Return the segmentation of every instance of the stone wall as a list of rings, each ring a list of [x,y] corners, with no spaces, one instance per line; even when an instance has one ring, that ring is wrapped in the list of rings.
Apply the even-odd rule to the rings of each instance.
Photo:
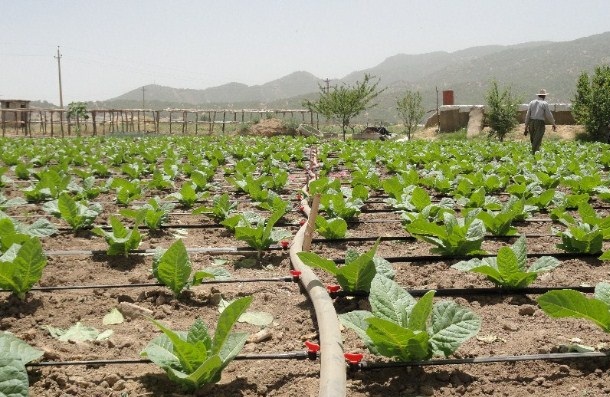
[[[485,106],[481,105],[449,105],[439,107],[439,114],[433,113],[427,120],[425,124],[425,128],[435,127],[440,123],[440,132],[450,132],[459,130],[459,129],[468,127],[471,111],[474,109],[482,108],[484,113]],[[571,104],[549,104],[557,125],[574,125],[575,121],[571,111]],[[519,105],[518,117],[519,123],[523,123],[527,109],[527,104]]]

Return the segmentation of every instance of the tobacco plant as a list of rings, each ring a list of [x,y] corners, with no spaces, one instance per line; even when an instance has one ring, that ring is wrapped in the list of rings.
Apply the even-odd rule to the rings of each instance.
[[[94,222],[97,217],[103,210],[101,204],[97,203],[90,204],[85,201],[83,202],[79,202],[66,193],[61,193],[58,199],[46,203],[43,207],[46,211],[53,215],[66,221],[71,227],[73,231],[76,231],[90,227]]]
[[[183,242],[180,238],[175,242],[166,250],[160,250],[156,252],[153,258],[153,275],[160,283],[166,285],[177,296],[186,288],[192,286],[200,285],[205,278],[229,278],[230,274],[222,269],[203,269],[195,272],[191,278],[193,267]]]
[[[475,218],[475,213],[469,213],[463,218],[456,218],[454,214],[450,213],[443,213],[443,224],[439,225],[422,218],[415,219],[410,223],[405,225],[405,229],[411,234],[419,240],[425,241],[437,246],[430,251],[437,254],[452,256],[481,254],[485,252],[481,249],[481,245],[485,236],[486,229],[482,221]]]
[[[369,298],[371,311],[358,310],[339,315],[342,324],[355,331],[372,353],[381,355],[403,361],[424,360],[437,356],[447,357],[452,354],[467,340],[477,334],[480,328],[481,320],[475,313],[450,301],[444,301],[433,303],[434,291],[430,291],[417,301],[405,290],[392,280],[382,276],[375,276],[371,283]]]
[[[235,357],[242,349],[248,337],[247,333],[234,333],[230,332],[239,317],[244,313],[251,303],[251,296],[238,299],[231,303],[220,315],[213,338],[210,334],[207,326],[200,320],[196,320],[187,332],[175,332],[155,320],[150,319],[164,334],[152,340],[142,352],[141,355],[148,358],[165,370],[170,380],[189,390],[196,390],[208,384],[220,381],[222,371]]]
[[[322,269],[335,276],[338,283],[344,291],[353,293],[360,292],[369,292],[371,288],[371,283],[376,274],[380,274],[388,278],[394,278],[394,271],[389,263],[384,259],[375,255],[379,244],[378,240],[370,250],[363,254],[359,254],[351,249],[346,252],[345,265],[339,267],[334,261],[324,258],[313,252],[298,252],[298,256],[304,264],[314,268]]]
[[[121,215],[131,219],[134,219],[136,223],[145,225],[147,227],[151,230],[159,230],[166,221],[168,220],[170,211],[174,208],[174,203],[161,201],[158,197],[148,199],[148,202],[142,206],[135,209],[124,209],[120,210]]]
[[[93,228],[93,233],[98,235],[104,238],[108,245],[107,254],[111,256],[120,255],[127,257],[130,251],[138,248],[141,242],[141,235],[138,229],[138,225],[136,222],[132,229],[127,228],[120,220],[117,216],[110,216],[109,223],[111,227],[111,231],[109,233],[100,227]]]
[[[285,209],[282,207],[278,207],[266,221],[260,221],[255,224],[239,225],[235,226],[235,236],[237,240],[244,241],[252,248],[257,250],[257,254],[260,259],[263,250],[267,249],[273,244],[275,244],[282,240],[292,236],[291,232],[285,229],[279,228],[275,228],[274,226],[282,217],[285,213]]]
[[[212,207],[203,206],[193,210],[193,214],[205,214],[213,218],[217,222],[222,222],[230,216],[232,212],[236,210],[237,206],[237,202],[231,202],[227,193],[214,197],[212,203]]]
[[[541,273],[549,271],[559,266],[561,262],[555,258],[547,256],[538,258],[531,266],[527,267],[527,252],[525,236],[521,236],[511,247],[502,247],[498,252],[497,257],[490,257],[481,259],[475,258],[465,261],[461,261],[451,266],[452,268],[462,271],[468,271],[485,275],[492,282],[497,285],[508,288],[522,288],[526,287],[536,280],[537,276]]]
[[[32,237],[25,235],[13,234],[8,236],[2,235],[1,246],[2,250],[0,258],[0,288],[6,290],[12,291],[19,299],[23,300],[27,292],[39,281],[42,276],[42,272],[47,263],[40,241],[37,237]]]

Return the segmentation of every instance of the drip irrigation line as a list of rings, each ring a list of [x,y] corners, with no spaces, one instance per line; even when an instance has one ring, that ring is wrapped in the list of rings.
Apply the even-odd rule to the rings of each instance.
[[[368,362],[364,361],[349,367],[359,370],[373,370],[393,368],[426,366],[441,365],[470,364],[479,364],[503,362],[509,363],[510,362],[544,360],[570,360],[575,359],[610,358],[610,353],[598,352],[585,352],[581,353],[557,353],[505,356],[496,356],[456,359],[444,359],[417,361],[397,362]]]
[[[215,223],[207,223],[205,224],[163,224],[158,227],[159,230],[166,229],[226,229],[226,227],[222,225]],[[279,222],[274,225],[280,227],[300,227],[300,223],[296,222]],[[104,230],[112,230],[112,227],[108,225],[100,225],[102,226],[93,226],[83,227],[79,229],[84,231],[88,230],[92,230],[96,227],[98,227]],[[66,226],[56,226],[56,229],[60,232],[74,232],[73,228]],[[148,227],[143,225],[139,225],[137,230],[150,231],[154,231]]]
[[[395,257],[384,257],[385,260],[392,263],[423,262],[433,262],[459,260],[467,260],[475,258],[480,258],[496,257],[498,254],[480,254],[476,255],[445,256],[437,255],[424,255],[408,257],[403,256]],[[528,253],[527,257],[536,257],[551,256],[560,259],[597,258],[602,254],[600,253],[594,254],[582,253],[556,252],[554,253]],[[330,259],[338,264],[343,264],[346,260],[343,258]]]
[[[540,295],[550,291],[569,289],[584,293],[594,293],[595,287],[575,286],[562,286],[560,287],[536,287],[514,288],[501,288],[497,287],[485,288],[460,288],[438,289],[407,289],[406,291],[411,295],[415,297],[420,297],[431,291],[435,291],[435,296],[441,297],[470,296],[503,296],[536,295]],[[369,293],[363,292],[347,292],[342,290],[330,293],[331,297],[367,297]]]
[[[259,252],[248,247],[203,247],[201,248],[187,248],[186,251],[190,253],[201,253],[215,255],[248,255],[257,254]],[[49,250],[44,253],[50,256],[76,256],[107,255],[107,250]],[[157,249],[140,249],[136,250],[130,250],[127,255],[151,255],[156,253]],[[278,247],[269,247],[264,251],[280,251],[285,250],[281,247],[277,246]]]
[[[71,361],[52,361],[32,362],[25,365],[27,367],[43,367],[66,366],[76,366],[80,365],[93,366],[97,365],[138,364],[149,364],[153,362],[148,359],[115,359],[113,360],[93,360]],[[233,360],[239,361],[248,360],[265,360],[312,359],[316,359],[311,354],[305,351],[299,351],[295,352],[275,353],[249,354],[237,355]]]
[[[320,238],[312,239],[312,242],[321,243],[336,243],[356,241],[377,241],[378,239],[381,241],[416,241],[417,239],[411,236],[365,236],[363,237],[356,237],[334,238]],[[485,235],[485,239],[511,239],[518,238],[522,235]],[[526,234],[525,237],[530,238],[558,237],[553,234]]]
[[[382,223],[388,223],[403,222],[403,220],[399,218],[394,219],[373,219],[369,220],[353,219],[345,222],[349,225],[367,224]],[[518,226],[523,223],[535,223],[548,222],[553,223],[553,220],[549,218],[528,218],[528,219],[521,221],[513,223],[513,226]],[[388,213],[397,213],[400,211],[388,211]]]
[[[46,292],[62,290],[77,290],[100,289],[131,288],[164,287],[166,284],[158,283],[136,283],[134,284],[111,284],[71,286],[36,287],[31,288],[30,291],[35,291]],[[217,284],[228,284],[247,283],[270,282],[292,282],[296,280],[291,276],[284,276],[286,277],[264,278],[238,279],[215,280],[203,281],[198,285]],[[0,290],[0,293],[4,292],[9,293],[12,291],[8,290]]]

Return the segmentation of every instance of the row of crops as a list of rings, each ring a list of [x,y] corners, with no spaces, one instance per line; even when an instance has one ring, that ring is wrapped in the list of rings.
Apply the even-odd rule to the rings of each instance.
[[[314,139],[265,139],[225,137],[157,137],[153,138],[89,138],[62,140],[7,139],[0,141],[0,288],[7,291],[2,313],[3,386],[16,387],[15,395],[60,395],[67,388],[78,395],[113,392],[125,395],[147,392],[175,394],[171,381],[191,390],[240,395],[293,395],[317,391],[317,371],[311,342],[320,338],[307,298],[299,291],[286,249],[303,222],[301,200],[320,200],[311,252],[299,253],[300,260],[315,270],[335,300],[343,330],[347,364],[350,369],[410,367],[437,357],[459,356],[483,343],[490,357],[503,339],[489,330],[490,302],[481,307],[480,295],[534,297],[520,313],[546,313],[542,323],[550,324],[550,317],[574,317],[589,320],[598,327],[595,346],[573,341],[568,348],[599,360],[610,328],[610,286],[604,261],[610,257],[605,243],[610,237],[610,222],[605,201],[610,200],[609,155],[601,144],[549,144],[533,158],[523,144],[482,142],[318,142]],[[454,392],[459,387],[475,389],[476,382],[411,379],[396,386],[372,370],[366,376],[348,381],[349,395],[370,395],[374,387],[398,388],[397,392],[430,394]],[[288,366],[272,364],[272,369],[260,370],[268,357],[299,361]],[[78,360],[98,363],[82,371],[64,363]],[[119,380],[111,365],[132,365]],[[563,329],[582,326],[580,321],[556,320]],[[513,355],[540,352],[531,344]],[[98,334],[85,320],[107,328]],[[80,339],[83,333],[94,333],[93,339]],[[271,379],[253,382],[265,372]],[[121,315],[127,320],[105,320]],[[523,327],[514,333],[531,333]]]

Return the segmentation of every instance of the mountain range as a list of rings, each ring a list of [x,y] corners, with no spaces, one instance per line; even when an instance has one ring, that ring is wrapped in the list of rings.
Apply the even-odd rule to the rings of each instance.
[[[496,45],[474,47],[449,53],[441,51],[415,55],[399,54],[390,57],[374,67],[353,72],[339,79],[330,80],[330,85],[351,84],[361,79],[367,73],[379,78],[379,88],[386,88],[378,98],[378,104],[364,116],[370,121],[395,121],[397,116],[395,109],[396,100],[408,90],[421,92],[425,109],[435,109],[438,101],[442,101],[442,90],[453,90],[456,104],[483,104],[491,81],[496,80],[501,88],[510,88],[513,94],[526,103],[533,98],[540,88],[545,88],[550,93],[548,100],[554,103],[568,103],[574,95],[577,78],[583,72],[592,72],[597,65],[610,64],[610,32],[569,41],[561,42],[538,41],[506,46]],[[230,83],[206,89],[183,89],[153,85],[140,87],[112,99],[88,103],[89,108],[141,108],[143,89],[146,108],[156,108],[240,109],[265,108],[273,109],[302,108],[302,100],[318,98],[321,85],[326,83],[320,78],[305,71],[298,71],[265,84],[250,86],[238,83]]]

